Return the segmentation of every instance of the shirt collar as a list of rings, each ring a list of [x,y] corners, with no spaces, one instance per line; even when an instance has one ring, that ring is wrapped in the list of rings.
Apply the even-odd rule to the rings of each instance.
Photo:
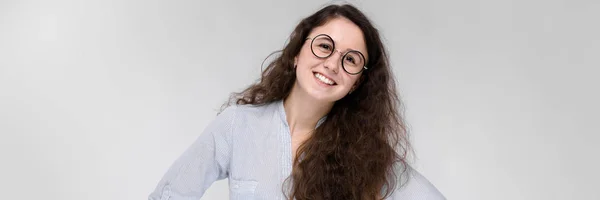
[[[276,102],[277,106],[277,109],[281,119],[285,125],[285,126],[289,128],[289,125],[287,121],[287,117],[285,112],[284,103],[283,105],[283,100],[278,100],[280,101]],[[315,129],[319,127],[325,121],[327,117],[327,114],[320,119],[318,121],[316,125]]]

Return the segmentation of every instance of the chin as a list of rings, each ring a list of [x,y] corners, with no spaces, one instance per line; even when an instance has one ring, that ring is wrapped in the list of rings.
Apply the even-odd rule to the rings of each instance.
[[[316,101],[321,102],[325,102],[332,103],[337,101],[344,97],[343,95],[339,95],[328,93],[324,93],[324,91],[319,91],[314,90],[310,91],[307,91],[307,93],[310,97]]]

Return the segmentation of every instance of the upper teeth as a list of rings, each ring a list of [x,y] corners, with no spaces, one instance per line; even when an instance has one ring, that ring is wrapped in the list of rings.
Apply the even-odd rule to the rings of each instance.
[[[325,83],[329,85],[333,85],[334,84],[334,80],[333,82],[332,80],[327,78],[319,73],[315,73],[315,77],[316,77],[321,81],[324,83]]]

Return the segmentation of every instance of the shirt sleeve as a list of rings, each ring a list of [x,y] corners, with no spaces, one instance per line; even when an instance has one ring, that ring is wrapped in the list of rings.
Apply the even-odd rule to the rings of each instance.
[[[189,148],[172,164],[155,189],[148,197],[149,200],[197,200],[201,198],[206,190],[214,181],[224,179],[228,177],[230,156],[232,127],[235,116],[235,106],[230,106],[224,110],[207,126],[203,132]]]
[[[423,176],[420,173],[409,166],[406,172],[401,176],[405,176],[405,181],[400,181],[405,183],[395,190],[387,200],[447,200],[436,187],[432,184]]]

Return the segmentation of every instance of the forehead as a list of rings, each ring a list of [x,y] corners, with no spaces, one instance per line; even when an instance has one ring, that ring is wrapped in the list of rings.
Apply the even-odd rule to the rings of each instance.
[[[316,27],[310,32],[309,37],[313,37],[319,34],[326,34],[330,36],[334,40],[336,48],[342,51],[350,49],[357,50],[364,54],[367,58],[367,51],[366,44],[364,40],[364,35],[360,28],[351,21],[346,18],[342,17],[336,17],[329,20],[321,26]]]

